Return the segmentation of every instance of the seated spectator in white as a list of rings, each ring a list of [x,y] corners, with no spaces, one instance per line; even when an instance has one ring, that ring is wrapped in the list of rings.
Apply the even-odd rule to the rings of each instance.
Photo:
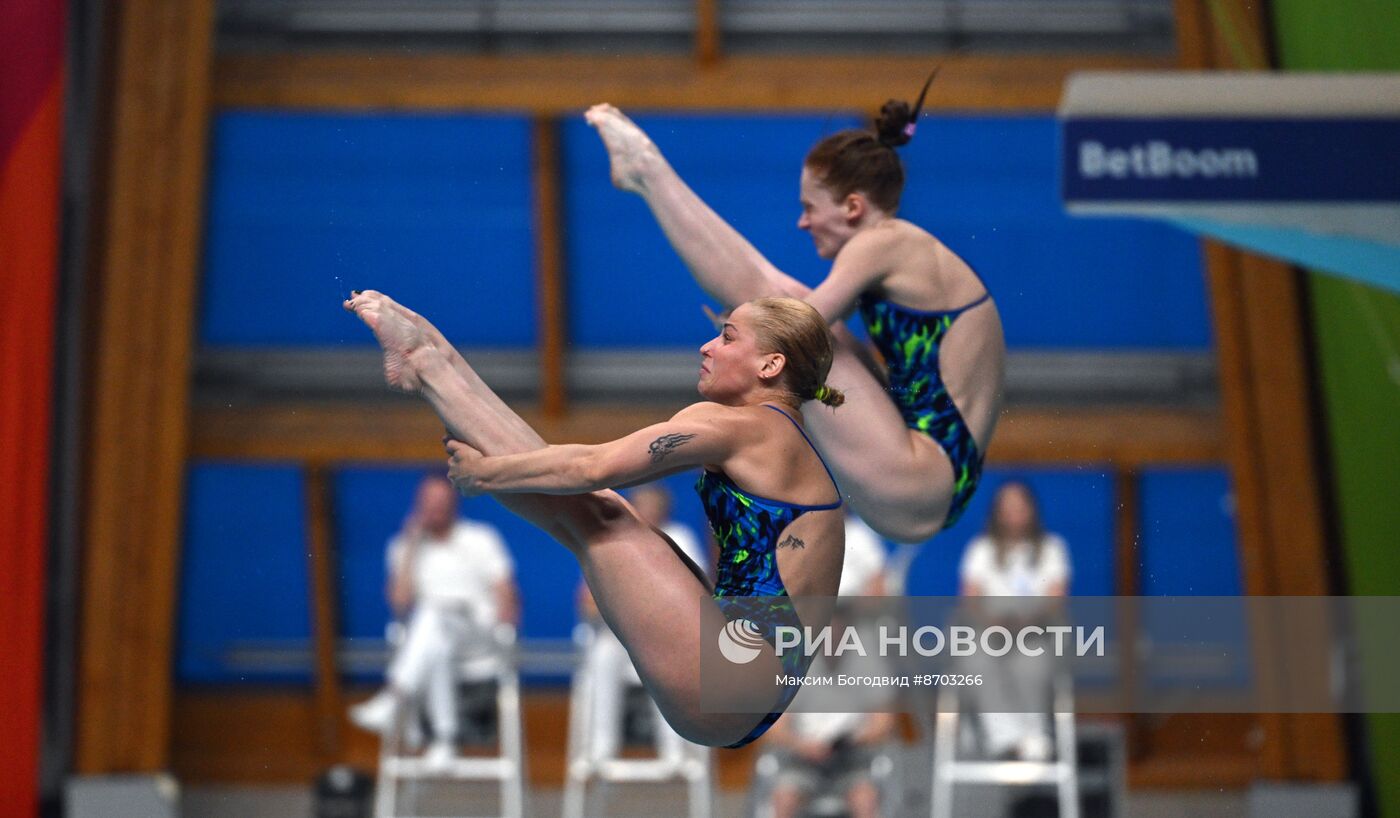
[[[458,518],[458,495],[446,477],[432,475],[420,482],[414,505],[400,532],[390,541],[387,552],[387,597],[397,618],[408,617],[404,637],[388,668],[386,688],[368,701],[350,709],[351,721],[365,729],[383,734],[392,728],[396,704],[425,704],[434,739],[426,758],[436,764],[454,758],[459,727],[456,694],[459,665],[488,646],[492,630],[500,623],[518,624],[519,607],[512,560],[498,531],[490,525]]]
[[[1018,480],[1004,483],[995,493],[985,531],[967,545],[960,567],[961,594],[968,597],[1063,597],[1067,592],[1071,574],[1066,543],[1061,537],[1044,530],[1036,498],[1028,485]],[[991,758],[1042,761],[1050,759],[1053,747],[1048,716],[1054,665],[1049,659],[1026,656],[1015,650],[998,659],[988,659],[983,671],[985,688],[969,688],[969,692],[986,702],[1015,703],[1022,712],[983,712],[980,723],[987,753]],[[1034,609],[1021,602],[997,604],[985,599],[978,614],[988,618],[987,624],[1005,624],[1015,632]]]
[[[623,645],[602,620],[594,600],[585,583],[579,583],[578,599],[581,618],[595,626],[595,636],[584,662],[593,684],[592,709],[590,716],[590,751],[594,759],[614,758],[620,749],[627,688],[642,684]],[[649,484],[629,491],[627,497],[642,519],[659,529],[678,547],[703,575],[712,575],[713,560],[694,531],[684,524],[671,519],[672,495],[661,484]],[[685,742],[658,714],[655,723],[658,756],[674,762],[679,759]]]
[[[848,513],[845,519],[845,549],[840,583],[838,589],[838,596],[885,596],[885,572],[887,564],[887,552],[883,542],[877,533],[855,515]]]
[[[871,766],[878,748],[894,736],[896,723],[893,714],[882,712],[789,712],[772,727],[763,741],[778,754],[779,770],[772,796],[773,818],[794,818],[815,797],[830,794],[843,798],[852,818],[869,818],[880,814],[879,791],[871,777]],[[878,534],[853,515],[846,516],[846,546],[838,595],[845,596],[883,596],[886,550]],[[812,677],[842,673],[856,675],[882,675],[888,670],[878,658],[843,656],[829,658],[819,655],[808,672]],[[841,694],[848,711],[878,709],[889,697],[887,691],[850,688]],[[833,619],[833,634],[845,623]]]

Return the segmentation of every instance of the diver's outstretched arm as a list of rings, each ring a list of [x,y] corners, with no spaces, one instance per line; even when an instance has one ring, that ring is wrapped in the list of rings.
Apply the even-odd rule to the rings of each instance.
[[[706,465],[722,466],[748,431],[748,426],[734,417],[734,411],[713,403],[698,403],[680,411],[669,420],[649,426],[613,441],[594,445],[574,444],[554,445],[516,454],[488,456],[463,442],[448,441],[449,477],[464,495],[533,493],[557,495],[581,494],[606,488],[624,488],[657,480],[668,475]]]

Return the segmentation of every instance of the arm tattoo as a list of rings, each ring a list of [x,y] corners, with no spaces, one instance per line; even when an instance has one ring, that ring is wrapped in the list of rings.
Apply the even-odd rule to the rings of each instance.
[[[789,535],[778,543],[777,548],[805,549],[805,544],[803,540],[792,535]]]
[[[695,434],[683,434],[675,433],[661,436],[649,444],[648,448],[652,464],[660,462],[669,454],[696,436]]]

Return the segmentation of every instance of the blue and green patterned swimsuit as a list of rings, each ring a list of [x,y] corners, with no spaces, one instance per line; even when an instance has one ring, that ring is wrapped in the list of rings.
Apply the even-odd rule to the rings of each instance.
[[[990,292],[973,302],[954,310],[929,312],[916,310],[885,300],[862,296],[859,301],[860,313],[872,341],[884,357],[889,375],[889,390],[908,427],[929,435],[947,454],[954,470],[954,492],[943,527],[950,527],[960,518],[977,487],[983,469],[983,457],[969,428],[950,396],[940,374],[939,353],[941,342],[958,316],[990,299]]]
[[[739,487],[722,471],[703,470],[697,482],[696,489],[720,551],[714,597],[724,602],[722,609],[731,620],[742,617],[759,626],[766,640],[775,645],[777,625],[800,626],[778,570],[777,545],[782,532],[805,512],[837,509],[842,505],[838,488],[836,502],[818,505],[794,504],[762,497]],[[757,738],[776,722],[799,689],[796,684],[784,689],[773,712],[768,713],[750,733],[730,747],[742,747]],[[787,650],[780,658],[786,675],[803,677],[812,658],[800,650]],[[780,408],[763,405],[788,419],[811,447],[810,440],[797,422]],[[816,448],[812,447],[836,488],[835,480]]]

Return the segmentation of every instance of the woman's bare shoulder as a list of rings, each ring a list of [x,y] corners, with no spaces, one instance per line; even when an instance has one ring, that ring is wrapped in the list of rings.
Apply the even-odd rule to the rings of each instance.
[[[675,414],[671,420],[703,424],[714,427],[728,435],[747,436],[772,413],[760,405],[746,405],[736,406],[707,401],[702,401],[689,405]]]
[[[942,245],[937,237],[929,230],[913,222],[900,218],[890,219],[885,225],[892,235],[900,240],[919,242],[931,242]]]

